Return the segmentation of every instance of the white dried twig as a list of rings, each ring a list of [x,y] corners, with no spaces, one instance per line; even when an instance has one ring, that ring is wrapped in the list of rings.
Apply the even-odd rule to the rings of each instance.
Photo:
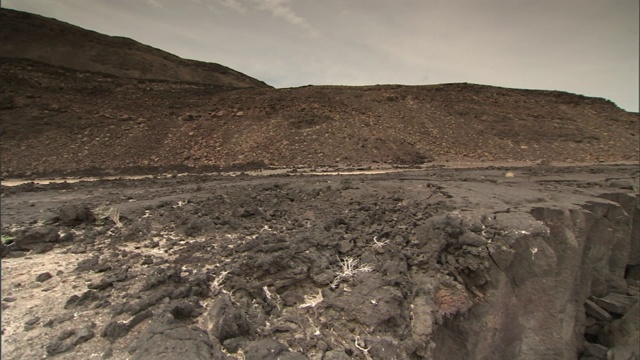
[[[373,269],[370,265],[366,264],[358,266],[358,260],[351,257],[347,257],[343,260],[339,260],[341,267],[341,271],[336,277],[330,285],[334,290],[340,283],[340,282],[347,278],[353,277],[356,273],[361,272],[369,272],[373,270]]]
[[[388,244],[389,243],[389,239],[385,239],[384,241],[379,241],[377,236],[376,235],[373,239],[374,244],[373,245],[374,248],[381,248]]]
[[[180,208],[187,204],[189,200],[185,201],[179,200],[181,201],[178,201],[176,205],[173,206],[173,208]]]
[[[118,227],[122,227],[123,225],[120,220],[120,213],[118,209],[114,208],[112,208],[109,214],[109,218],[113,221],[117,228]]]
[[[269,291],[267,286],[263,286],[263,290],[265,293],[266,298],[274,303],[276,307],[280,310],[280,304],[281,300],[278,294],[273,294]]]
[[[223,281],[228,273],[228,271],[222,271],[218,277],[213,281],[210,287],[212,293],[215,294],[219,292],[222,288],[221,287]]]
[[[300,308],[306,308],[310,307],[312,308],[322,301],[323,301],[323,297],[321,289],[318,289],[318,294],[314,295],[306,295],[304,296],[305,302],[298,307]]]
[[[366,348],[359,344],[360,337],[356,335],[355,340],[355,347],[361,351],[362,351],[364,355],[367,360],[372,360],[372,358],[369,353],[370,347],[368,347]]]

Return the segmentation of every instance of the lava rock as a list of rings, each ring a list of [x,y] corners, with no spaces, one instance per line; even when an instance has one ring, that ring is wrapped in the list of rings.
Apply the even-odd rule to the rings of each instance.
[[[244,351],[245,360],[301,360],[308,359],[307,357],[297,353],[289,351],[287,346],[277,341],[270,339],[263,339],[261,340],[253,341],[246,344]]]
[[[59,236],[57,228],[50,226],[33,227],[25,232],[27,233],[15,238],[14,248],[18,250],[33,250],[38,253],[48,251],[53,247],[53,243],[59,242]]]
[[[155,320],[149,330],[139,335],[129,351],[132,355],[131,360],[153,359],[158,360],[172,360],[181,358],[185,358],[196,360],[225,359],[226,357],[219,346],[214,346],[209,339],[205,331],[196,327],[190,328],[179,324],[165,323]]]
[[[53,277],[51,273],[47,272],[45,272],[38,275],[35,280],[38,282],[44,282],[52,278]]]
[[[226,293],[221,293],[214,301],[211,306],[206,315],[209,326],[208,332],[211,337],[215,337],[222,342],[228,339],[248,335],[251,333],[251,328],[247,320],[246,315],[243,309],[233,304],[230,296]]]
[[[638,320],[640,317],[640,304],[636,303],[621,319],[617,319],[606,326],[601,333],[599,339],[601,343],[610,347],[633,346],[640,349],[640,323]]]
[[[76,336],[73,341],[73,345],[76,346],[89,340],[95,337],[95,333],[91,327],[90,326],[86,326],[77,331]]]
[[[608,348],[600,344],[589,343],[587,342],[584,347],[584,351],[585,355],[591,356],[597,359],[605,360]]]
[[[85,205],[68,205],[60,208],[57,215],[58,223],[62,225],[69,226],[76,226],[83,223],[94,223],[96,219],[94,215],[90,209]]]
[[[1,242],[0,243],[0,258],[2,258],[6,257],[9,253],[11,249],[7,246],[5,246],[5,244]]]
[[[93,270],[99,266],[99,257],[100,256],[96,255],[92,257],[87,259],[82,260],[78,263],[74,271],[79,272],[83,272]]]
[[[593,301],[602,308],[612,313],[620,315],[624,315],[638,300],[636,297],[613,293],[611,293],[602,298],[594,298]]]
[[[613,318],[610,314],[592,301],[590,300],[586,300],[585,303],[585,309],[587,314],[595,318],[595,319],[607,322],[611,321]]]
[[[86,305],[101,300],[101,296],[97,292],[93,290],[89,290],[80,295],[73,295],[68,298],[64,306],[65,309]]]
[[[40,322],[40,317],[38,316],[36,316],[25,322],[25,325],[31,326],[36,324],[39,320]]]
[[[473,232],[465,232],[463,235],[458,238],[458,243],[461,245],[469,245],[478,247],[486,245],[488,242],[486,239],[479,235]]]
[[[346,351],[340,350],[332,350],[325,352],[322,358],[324,360],[348,360],[352,358],[344,352]]]

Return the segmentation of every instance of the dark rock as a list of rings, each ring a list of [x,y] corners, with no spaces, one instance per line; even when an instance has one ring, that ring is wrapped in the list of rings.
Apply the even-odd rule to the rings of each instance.
[[[585,355],[594,357],[595,358],[601,360],[606,360],[606,356],[608,348],[600,344],[589,343],[587,342],[584,346],[584,351]]]
[[[621,346],[617,346],[610,349],[607,355],[608,359],[607,360],[611,359],[616,360],[636,360],[640,359],[640,348],[636,343],[635,345]]]
[[[69,253],[76,254],[83,254],[87,252],[87,246],[79,244],[77,244],[73,246],[71,247],[73,248],[69,249]]]
[[[153,314],[150,310],[146,310],[137,314],[131,319],[127,322],[113,321],[106,325],[101,332],[101,336],[106,338],[112,342],[120,338],[125,336],[137,325],[144,320],[153,316]]]
[[[181,302],[172,307],[170,311],[172,315],[175,319],[185,319],[197,316],[196,306],[194,304],[187,302]]]
[[[73,319],[74,317],[74,313],[72,312],[66,312],[54,318],[55,323],[57,324],[61,324],[68,321]]]
[[[86,259],[83,260],[79,262],[74,270],[75,271],[79,272],[83,272],[93,270],[99,265],[99,255],[94,255],[93,257]]]
[[[32,248],[31,247],[31,251],[36,254],[42,254],[47,252],[53,249],[54,248],[54,244],[50,243],[42,243],[38,244],[34,244]]]
[[[95,337],[95,333],[91,327],[87,326],[82,328],[76,333],[76,336],[72,343],[75,347],[76,346],[89,340]]]
[[[373,359],[387,359],[408,360],[408,358],[401,349],[401,345],[389,337],[366,337],[365,339],[369,354]]]
[[[225,359],[226,357],[219,347],[213,347],[205,331],[198,328],[189,328],[184,326],[173,324],[154,323],[150,328],[148,332],[141,333],[132,346],[129,351],[132,355],[131,359],[135,360],[150,359],[164,360],[183,359],[203,360],[218,359]]]
[[[322,358],[322,360],[348,360],[352,358],[350,356],[346,354],[344,350],[332,350],[325,352]]]
[[[151,318],[153,315],[152,311],[148,309],[144,311],[137,314],[127,322],[130,329],[136,326],[140,323],[146,319]]]
[[[280,360],[278,359],[287,360],[300,360],[307,359],[307,357],[297,353],[289,351],[287,346],[277,341],[270,339],[263,339],[261,340],[253,341],[246,344],[246,347],[243,349],[245,360]]]
[[[57,215],[58,221],[61,225],[70,226],[75,226],[84,223],[94,223],[96,219],[93,213],[87,206],[83,205],[68,205],[60,208]]]
[[[486,239],[479,235],[474,233],[475,232],[465,232],[463,235],[458,238],[458,243],[461,245],[469,245],[479,247],[487,244],[488,242]]]
[[[221,293],[212,303],[206,315],[209,326],[208,332],[210,337],[214,337],[223,342],[228,339],[248,335],[252,332],[244,311],[241,307],[233,304],[229,294],[225,293]]]
[[[57,339],[61,341],[65,340],[71,337],[76,334],[76,330],[74,329],[64,329],[57,337]]]
[[[93,270],[94,272],[98,273],[107,271],[112,269],[112,267],[110,264],[106,263],[99,262],[95,267]]]
[[[599,339],[602,344],[610,347],[633,346],[640,347],[640,304],[637,303],[620,319],[615,320],[606,326],[602,331]]]
[[[60,236],[60,242],[69,242],[73,241],[74,237],[74,234],[70,232],[66,232]]]
[[[138,313],[146,310],[155,305],[164,299],[170,296],[172,292],[172,288],[164,288],[159,290],[136,302],[128,303],[124,306],[123,310],[129,314],[134,315]]]
[[[615,180],[608,180],[607,182],[607,186],[611,188],[616,188],[628,190],[633,190],[633,184],[634,183],[629,180],[613,179]]]
[[[31,228],[23,235],[16,237],[15,242],[13,245],[16,250],[33,250],[37,252],[42,252],[52,248],[52,244],[58,242],[59,236],[57,228],[50,226],[43,226],[39,227],[35,227]]]
[[[4,258],[5,257],[9,254],[11,249],[2,242],[0,242],[0,258]]]
[[[97,282],[90,283],[88,286],[89,289],[93,289],[102,290],[113,285],[114,282],[121,282],[127,279],[128,268],[126,268],[110,274],[105,276]]]
[[[124,322],[112,321],[106,325],[103,329],[101,333],[101,337],[107,338],[109,341],[113,342],[118,339],[125,336],[129,333],[130,329],[129,324]]]
[[[590,300],[586,300],[585,303],[585,309],[587,314],[595,318],[595,319],[607,322],[611,321],[613,318],[610,314],[603,309],[592,301]]]
[[[611,293],[602,298],[594,297],[593,301],[602,308],[612,313],[620,315],[624,315],[638,300],[636,297],[618,294],[614,293]]]
[[[245,337],[238,337],[236,338],[231,338],[224,341],[222,345],[225,350],[230,353],[235,353],[249,340]]]
[[[39,320],[40,322],[40,317],[38,316],[36,316],[25,322],[25,325],[30,325],[28,326],[35,325]]]
[[[54,355],[66,352],[72,349],[72,346],[59,340],[54,340],[54,341],[50,343],[45,346],[45,349],[48,355]]]
[[[68,298],[64,306],[65,309],[86,305],[97,301],[101,299],[101,297],[95,290],[89,290],[85,292],[80,296],[76,295],[72,295],[72,296]]]
[[[35,280],[38,282],[44,282],[52,278],[53,277],[51,273],[47,272],[45,272],[38,275]]]
[[[10,296],[4,297],[2,301],[7,302],[14,302],[18,299],[17,298]]]
[[[343,240],[338,243],[338,251],[341,253],[345,253],[351,250],[353,247],[354,246],[353,241],[349,240]]]

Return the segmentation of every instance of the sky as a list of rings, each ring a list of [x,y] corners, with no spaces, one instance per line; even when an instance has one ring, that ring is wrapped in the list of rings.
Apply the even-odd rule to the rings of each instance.
[[[639,0],[140,0],[2,0],[2,7],[36,13],[109,35],[125,36],[185,58],[218,63],[242,72],[278,88],[308,85],[358,85],[391,84],[420,85],[461,82],[530,89],[559,90],[609,99],[625,110],[637,112],[639,107],[639,42]]]

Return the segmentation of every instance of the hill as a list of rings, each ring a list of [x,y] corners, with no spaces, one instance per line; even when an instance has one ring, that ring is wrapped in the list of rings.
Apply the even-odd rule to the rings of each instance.
[[[274,89],[229,69],[227,73],[209,71],[211,81],[193,81],[204,71],[224,67],[182,59],[128,40],[116,39],[32,15],[2,10],[0,74],[0,99],[2,176],[126,173],[165,171],[170,169],[196,171],[233,166],[366,166],[380,164],[418,164],[434,161],[454,161],[601,162],[638,161],[639,115],[622,110],[610,101],[557,91],[521,90],[462,83],[424,86],[312,86],[284,89]],[[166,60],[167,69],[175,70],[171,79],[131,70],[136,61],[124,54],[148,54],[151,65]],[[58,43],[47,58],[43,40],[18,49],[24,41],[51,31],[56,28],[75,36],[52,36]],[[113,60],[100,68],[86,52],[108,48],[113,50]],[[85,62],[61,64],[65,52]],[[29,30],[37,21],[47,26]],[[13,32],[25,32],[19,37],[6,36]],[[234,76],[218,81],[220,73]],[[92,45],[78,45],[77,37]]]
[[[165,80],[204,83],[232,87],[269,87],[265,83],[222,65],[184,59],[163,51],[137,42],[129,38],[108,36],[65,23],[57,20],[23,12],[0,8],[0,53],[2,57],[29,59],[82,71],[97,72],[128,78]]]

